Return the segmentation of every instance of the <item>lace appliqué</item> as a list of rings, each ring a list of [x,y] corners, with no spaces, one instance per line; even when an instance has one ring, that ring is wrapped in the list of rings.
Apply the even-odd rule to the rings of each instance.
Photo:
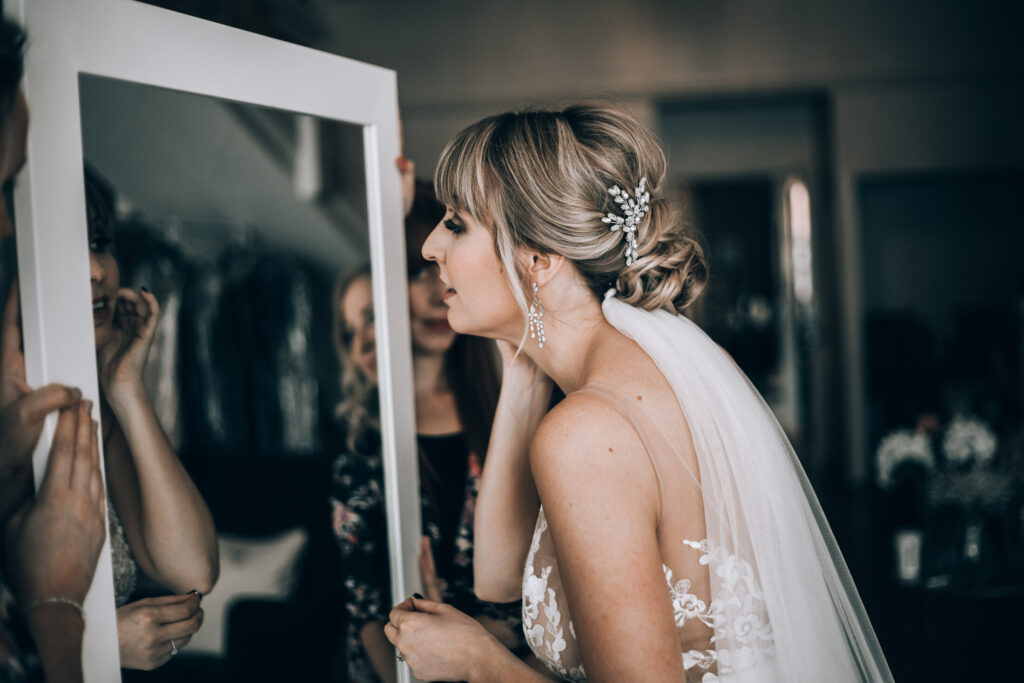
[[[117,607],[124,606],[136,588],[138,568],[127,541],[121,521],[111,500],[108,495],[107,500],[110,546],[115,592],[115,602]]]
[[[717,597],[708,604],[690,591],[693,582],[684,578],[674,583],[671,568],[662,564],[677,627],[682,627],[688,620],[697,619],[714,630],[715,649],[686,651],[681,654],[685,670],[703,669],[702,683],[715,683],[723,676],[764,663],[774,657],[774,640],[763,593],[755,578],[753,568],[745,561],[724,551],[706,539],[700,542],[685,540],[685,545],[701,552],[699,563],[710,568],[720,580]],[[574,641],[576,637],[571,619],[564,625],[557,592],[548,585],[554,566],[535,568],[535,558],[539,550],[541,539],[548,527],[542,508],[525,565],[522,594],[523,624],[526,640],[535,654],[553,672],[569,681],[585,681],[586,674],[582,663],[572,668],[562,661],[562,654],[567,648],[565,628]],[[543,623],[537,623],[543,613]]]
[[[677,627],[681,627],[688,619],[696,618],[714,630],[713,643],[728,643],[731,647],[720,646],[712,650],[691,650],[683,653],[684,668],[688,670],[696,666],[707,671],[716,666],[719,675],[726,675],[764,663],[774,657],[774,640],[762,589],[757,582],[750,564],[734,555],[729,554],[706,539],[700,542],[684,540],[685,545],[701,552],[699,563],[703,566],[709,565],[721,581],[717,598],[707,605],[695,595],[689,592],[692,583],[686,578],[673,584],[672,570],[663,564]],[[719,677],[709,671],[702,679],[702,683],[714,683]]]
[[[524,574],[522,604],[523,626],[526,639],[530,647],[538,657],[550,670],[568,680],[577,681],[587,680],[582,665],[570,669],[561,663],[561,654],[566,648],[562,619],[555,590],[548,587],[548,580],[553,568],[552,566],[543,567],[539,575],[534,570],[534,559],[539,548],[541,537],[547,529],[547,523],[542,508],[540,514],[526,562]],[[543,608],[546,626],[535,623]],[[571,620],[568,625],[571,636],[576,639]]]

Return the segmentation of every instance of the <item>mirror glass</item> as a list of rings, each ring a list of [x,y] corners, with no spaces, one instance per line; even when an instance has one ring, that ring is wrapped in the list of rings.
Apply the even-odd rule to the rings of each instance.
[[[366,178],[362,126],[83,74],[79,82],[89,225],[90,270],[109,495],[120,521],[111,526],[122,667],[158,666],[171,679],[204,658],[246,680],[326,680],[336,672],[345,624],[340,545],[347,521],[332,507],[333,463],[352,435],[339,415],[344,383],[371,426],[376,410],[373,305],[370,288]],[[133,621],[142,607],[160,607],[157,653],[141,645],[147,635]],[[174,636],[192,610],[185,593],[202,590],[203,627],[191,638]],[[348,289],[364,291],[347,321],[337,304],[336,285],[350,272],[362,273]],[[364,536],[361,541],[387,549],[387,537]],[[386,555],[380,584],[388,582]]]

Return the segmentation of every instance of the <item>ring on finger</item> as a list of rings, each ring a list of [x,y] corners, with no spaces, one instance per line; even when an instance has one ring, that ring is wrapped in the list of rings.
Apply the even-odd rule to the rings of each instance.
[[[170,640],[171,648],[170,655],[173,656],[177,655],[179,651],[175,644],[173,639]]]
[[[400,662],[405,662],[405,659],[401,652],[396,652],[396,659]]]

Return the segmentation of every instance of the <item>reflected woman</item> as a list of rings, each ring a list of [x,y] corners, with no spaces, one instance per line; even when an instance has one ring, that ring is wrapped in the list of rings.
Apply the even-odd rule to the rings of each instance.
[[[420,565],[425,592],[435,600],[460,607],[508,648],[520,647],[519,601],[503,605],[478,601],[473,592],[473,521],[477,488],[497,399],[497,364],[491,342],[454,333],[448,324],[438,269],[419,255],[422,244],[444,211],[428,187],[418,186],[406,224],[410,306],[423,529]],[[335,342],[342,370],[343,399],[337,413],[347,432],[347,449],[335,461],[332,488],[333,527],[342,553],[349,615],[347,649],[350,682],[395,681],[395,651],[385,638],[383,629],[390,606],[387,534],[377,416],[375,337],[373,327],[373,304],[369,269],[360,269],[340,281],[335,293]]]
[[[111,547],[114,571],[121,667],[150,670],[162,666],[185,645],[202,624],[201,595],[211,590],[218,575],[218,557],[215,531],[210,511],[163,433],[141,377],[160,314],[158,302],[145,288],[138,291],[120,286],[120,269],[114,252],[113,219],[108,197],[87,170],[86,186],[91,292],[101,400],[101,418],[109,500]],[[128,602],[135,588],[138,568],[175,594]]]

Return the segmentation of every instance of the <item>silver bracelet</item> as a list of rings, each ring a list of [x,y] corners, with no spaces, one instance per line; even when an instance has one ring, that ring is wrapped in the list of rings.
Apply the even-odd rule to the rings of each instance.
[[[23,608],[22,613],[26,614],[33,609],[42,606],[50,604],[61,604],[68,605],[74,608],[84,623],[85,619],[84,611],[82,606],[79,602],[69,598],[59,597],[49,597],[35,600],[31,602]]]

